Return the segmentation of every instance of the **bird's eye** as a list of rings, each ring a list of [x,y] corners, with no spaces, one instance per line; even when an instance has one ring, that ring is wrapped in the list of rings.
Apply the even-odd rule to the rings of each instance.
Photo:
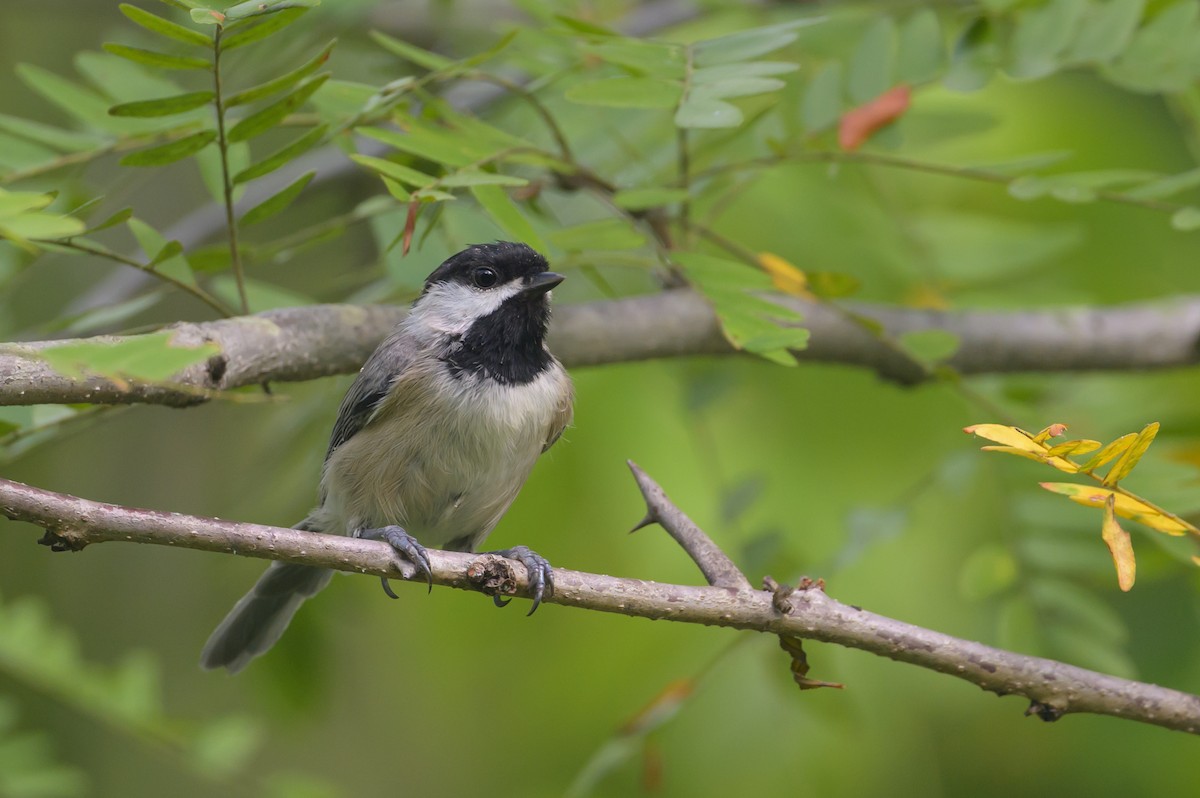
[[[473,274],[473,281],[477,287],[485,289],[492,287],[498,282],[498,275],[496,271],[489,267],[478,267]]]

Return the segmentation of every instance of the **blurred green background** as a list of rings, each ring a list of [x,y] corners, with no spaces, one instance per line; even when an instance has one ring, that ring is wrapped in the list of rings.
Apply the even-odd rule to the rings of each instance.
[[[808,644],[813,677],[846,683],[846,690],[797,691],[775,639],[544,606],[532,619],[473,594],[398,585],[402,601],[386,601],[375,579],[343,578],[303,609],[278,647],[235,678],[199,670],[196,659],[207,634],[258,575],[263,563],[159,547],[107,545],[57,556],[33,545],[38,529],[0,521],[0,607],[39,606],[94,669],[105,673],[136,651],[161,697],[162,725],[132,729],[30,669],[0,639],[0,767],[35,755],[4,742],[40,736],[42,754],[61,764],[56,788],[9,795],[356,795],[563,794],[606,745],[616,764],[589,787],[594,795],[710,795],[800,791],[830,795],[1151,795],[1187,792],[1196,743],[1183,735],[1111,718],[1071,716],[1053,725],[1022,717],[1022,699],[1000,699],[951,678],[830,645]],[[576,423],[539,466],[490,542],[529,545],[564,568],[696,584],[695,568],[658,528],[626,535],[643,510],[623,461],[633,458],[757,580],[823,576],[836,599],[942,632],[1200,693],[1198,575],[1152,532],[1133,530],[1140,566],[1135,590],[1121,595],[1099,535],[1099,514],[1039,492],[1036,480],[1056,478],[1035,463],[980,453],[961,427],[998,419],[946,383],[905,390],[854,368],[806,365],[788,369],[744,356],[577,369]],[[906,171],[804,162],[772,169],[746,184],[713,224],[754,251],[774,251],[804,269],[854,275],[865,299],[966,309],[1114,303],[1198,292],[1197,234],[1171,230],[1168,214],[1114,203],[1019,202],[998,185]],[[328,430],[349,376],[303,384],[275,384],[275,401],[121,409],[9,458],[3,476],[101,501],[288,526],[310,509]],[[973,94],[926,86],[884,147],[909,159],[987,165],[1046,151],[1070,150],[1062,171],[1123,168],[1179,173],[1195,165],[1193,120],[1172,97],[1132,93],[1082,68],[1023,83],[1001,75]],[[1181,514],[1197,510],[1197,372],[974,377],[968,384],[1027,430],[1065,421],[1077,436],[1108,440],[1157,419],[1164,431],[1129,486]],[[469,209],[446,213],[446,230],[406,259],[379,253],[403,220],[392,217],[254,275],[319,301],[400,296],[460,243],[499,234]],[[513,8],[483,2],[375,3],[339,1],[310,14],[301,34],[309,44],[338,35],[335,74],[380,85],[398,68],[365,38],[370,26],[456,56],[487,46],[496,19],[521,19]],[[115,3],[75,0],[7,0],[0,15],[0,75],[25,61],[67,75],[74,52],[130,36]],[[72,301],[113,272],[107,265],[49,257],[28,268],[6,267],[0,305],[6,337],[44,338]],[[188,168],[130,174],[100,163],[79,176],[163,228],[205,199]],[[644,117],[552,103],[582,157],[605,174],[620,173],[623,148],[650,147]],[[805,30],[797,47],[806,60],[849,52],[881,4],[828,4],[828,22]],[[284,218],[296,227],[344,210],[380,188],[365,176],[319,191]],[[678,679],[694,679],[694,693],[645,738],[614,746],[622,726]],[[711,6],[699,19],[663,36],[688,39],[759,23],[759,15]],[[0,81],[0,112],[60,122],[57,113],[12,77]],[[622,293],[652,289],[644,269],[595,264]],[[574,267],[557,303],[603,299],[598,284]],[[144,322],[206,317],[182,298],[160,305]],[[495,125],[520,124],[517,113],[501,106],[488,113]],[[601,3],[582,10],[619,19],[621,6]],[[970,4],[944,10],[948,27]],[[206,734],[206,753],[182,741]],[[780,101],[798,109],[799,90]]]

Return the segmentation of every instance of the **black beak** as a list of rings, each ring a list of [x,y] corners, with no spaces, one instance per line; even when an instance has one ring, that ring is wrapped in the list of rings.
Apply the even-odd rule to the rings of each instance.
[[[533,297],[545,294],[563,281],[566,276],[553,272],[546,271],[535,275],[521,288],[521,294],[528,297]]]

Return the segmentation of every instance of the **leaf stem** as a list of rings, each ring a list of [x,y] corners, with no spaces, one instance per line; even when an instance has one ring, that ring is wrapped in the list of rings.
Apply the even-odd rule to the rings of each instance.
[[[213,44],[214,59],[213,66],[215,107],[218,138],[217,142],[219,151],[222,175],[224,208],[230,248],[231,261],[239,296],[242,314],[249,314],[250,310],[245,285],[243,266],[241,259],[233,195],[234,191],[228,155],[228,143],[225,126],[225,109],[222,89],[221,66],[221,39],[223,28],[218,24],[214,29]]]
[[[185,282],[161,272],[146,264],[103,247],[84,242],[72,240],[56,240],[32,239],[37,243],[66,248],[100,257],[135,268],[153,276],[191,295],[207,305],[226,319],[237,315],[211,294],[199,287]]]

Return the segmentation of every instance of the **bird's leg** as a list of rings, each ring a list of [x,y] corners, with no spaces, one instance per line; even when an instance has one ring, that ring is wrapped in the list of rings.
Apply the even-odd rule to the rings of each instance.
[[[399,555],[413,564],[419,574],[424,574],[431,593],[433,585],[433,578],[430,561],[426,549],[410,534],[400,526],[389,525],[381,528],[359,528],[353,536],[369,540],[380,540],[389,544]],[[387,577],[381,577],[381,583],[384,591],[389,597],[395,599],[399,597],[392,591]]]
[[[528,574],[530,590],[533,598],[532,606],[527,615],[532,615],[544,598],[550,597],[554,593],[553,569],[546,559],[525,546],[517,546],[512,548],[483,553],[495,555],[520,562],[525,568]],[[502,599],[496,594],[492,599],[498,607],[506,606],[512,599]]]

